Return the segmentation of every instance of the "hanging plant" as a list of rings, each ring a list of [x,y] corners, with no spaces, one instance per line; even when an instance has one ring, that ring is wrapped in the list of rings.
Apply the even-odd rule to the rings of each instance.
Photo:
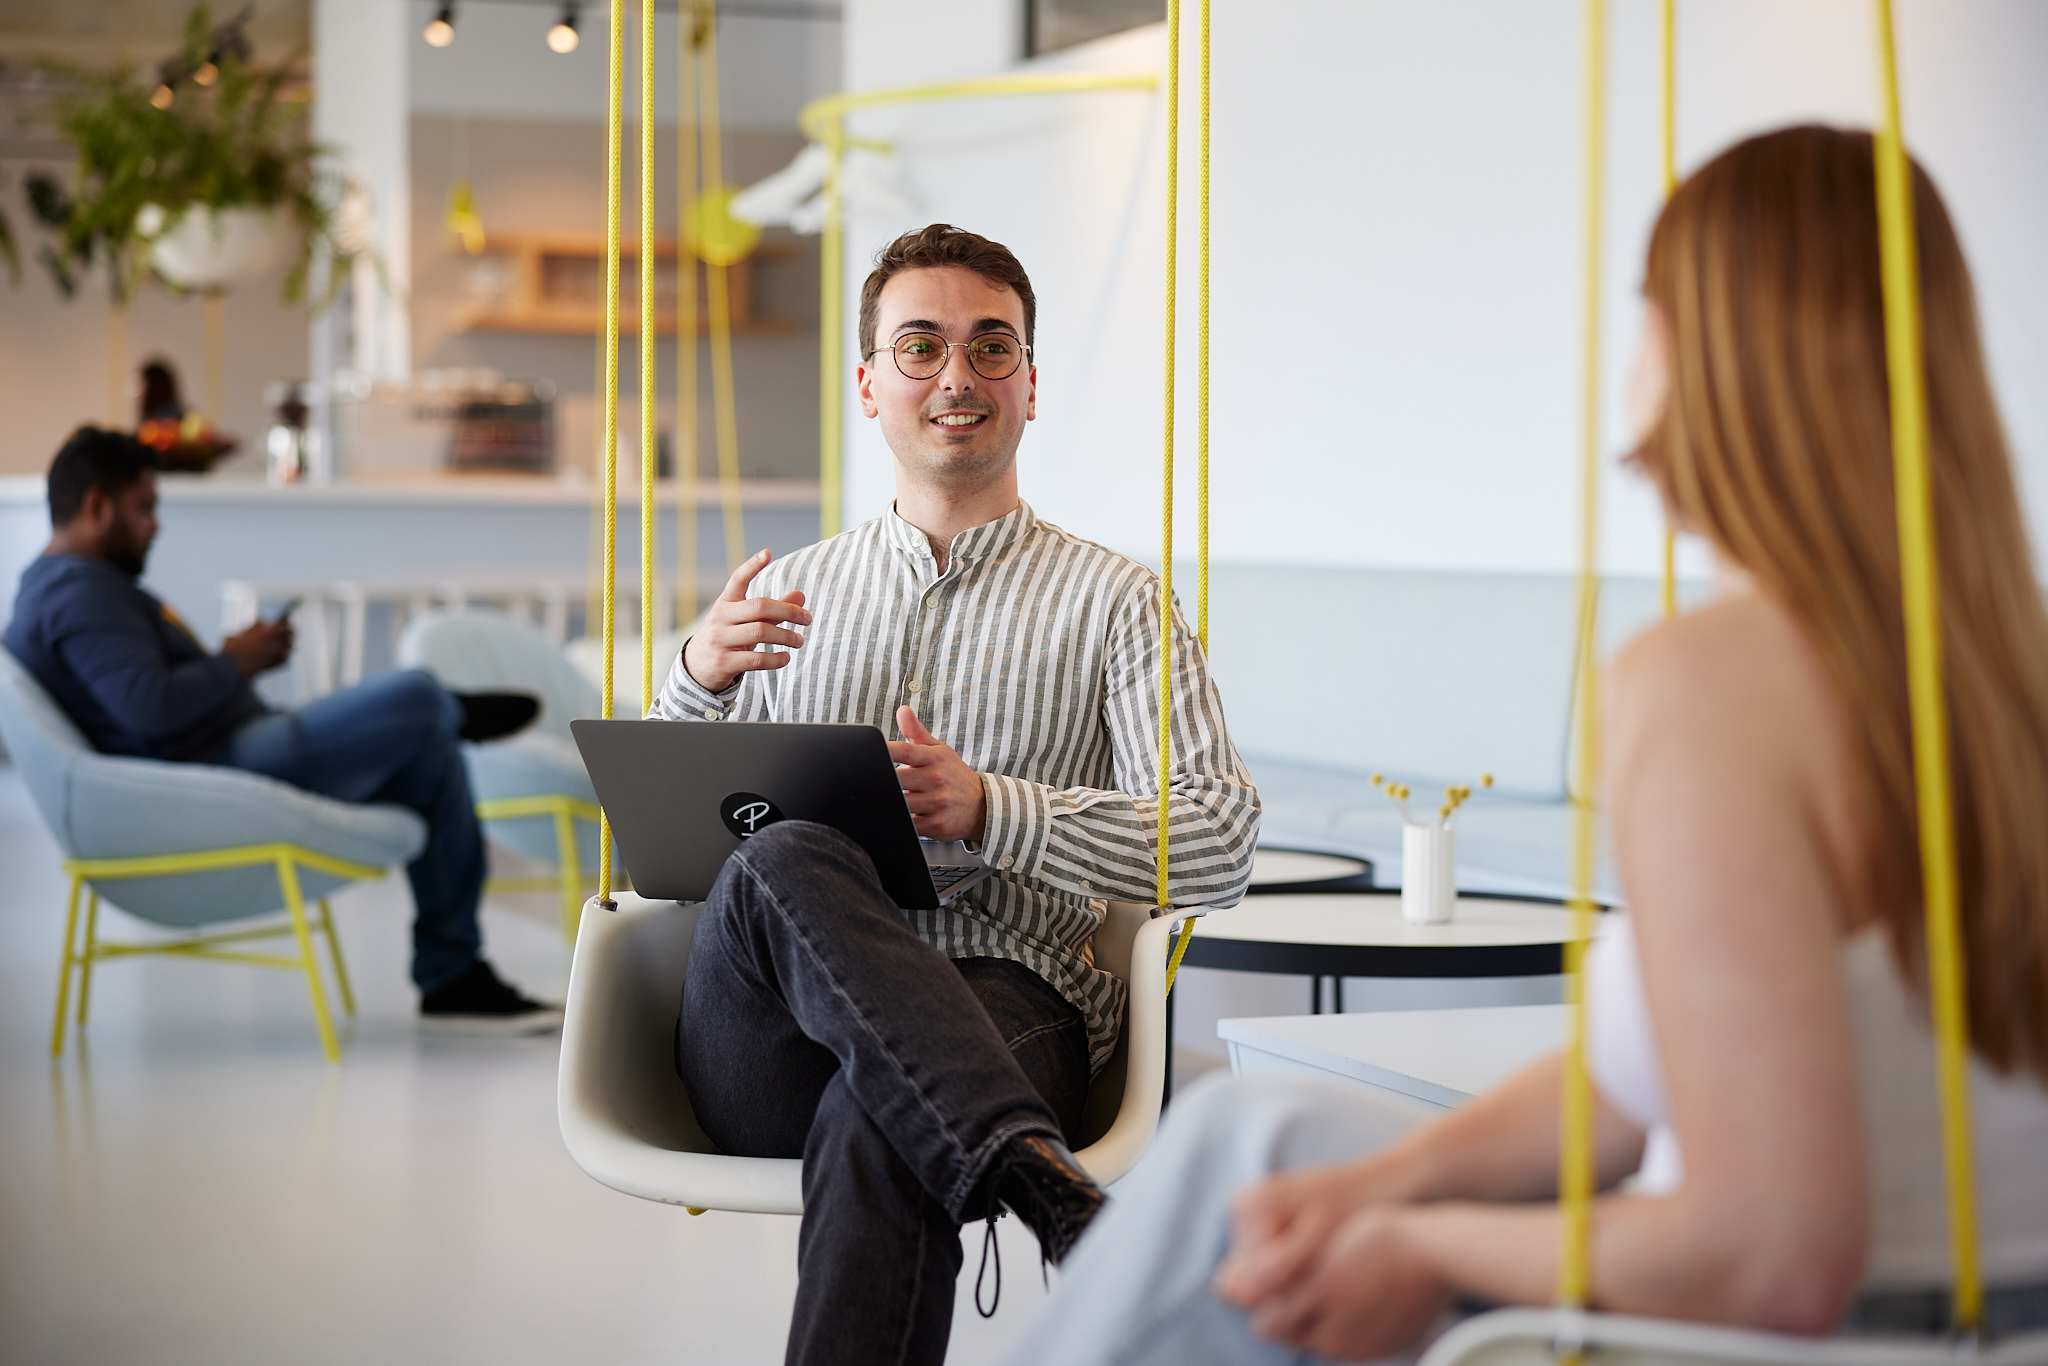
[[[202,4],[187,19],[180,51],[150,81],[132,67],[100,72],[53,61],[42,64],[75,87],[55,101],[51,114],[57,133],[77,154],[68,184],[43,172],[30,177],[26,190],[34,218],[58,235],[38,256],[66,298],[94,270],[104,271],[116,301],[124,301],[149,271],[150,248],[199,213],[219,234],[224,217],[237,209],[266,212],[295,234],[297,249],[282,287],[286,301],[301,300],[316,261],[328,261],[325,307],[365,245],[336,231],[336,210],[344,185],[326,150],[311,140],[293,63],[266,68],[251,62],[238,20],[216,28]]]

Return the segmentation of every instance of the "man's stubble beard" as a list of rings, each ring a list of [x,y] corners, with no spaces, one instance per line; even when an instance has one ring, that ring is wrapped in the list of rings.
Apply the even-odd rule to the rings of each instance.
[[[921,482],[954,495],[974,493],[998,481],[1014,464],[1022,434],[1019,430],[1006,444],[994,443],[966,450],[937,443],[913,442],[910,457],[896,457]],[[956,399],[930,405],[932,413],[920,412],[920,427],[927,430],[933,413],[949,411],[984,412],[992,422],[997,415],[993,407],[975,399]]]

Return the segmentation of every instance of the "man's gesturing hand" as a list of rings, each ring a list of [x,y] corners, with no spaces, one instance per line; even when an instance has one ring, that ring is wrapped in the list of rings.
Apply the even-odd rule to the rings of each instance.
[[[725,691],[746,671],[786,667],[791,657],[787,651],[758,652],[754,647],[763,644],[800,648],[804,638],[788,626],[809,626],[812,618],[804,608],[805,594],[795,589],[777,598],[747,598],[746,589],[772,556],[762,549],[734,570],[718,599],[712,603],[701,626],[687,641],[682,658],[690,677],[713,694]]]
[[[932,737],[909,706],[901,706],[896,716],[905,740],[888,742],[889,751],[898,768],[899,781],[919,835],[938,840],[978,840],[983,837],[986,814],[985,797],[980,775],[966,765],[955,750]]]

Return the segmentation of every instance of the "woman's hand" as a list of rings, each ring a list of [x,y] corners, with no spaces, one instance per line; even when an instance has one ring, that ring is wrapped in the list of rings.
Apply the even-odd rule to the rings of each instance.
[[[1450,1287],[1403,1234],[1403,1209],[1370,1203],[1334,1222],[1305,1208],[1298,1209],[1275,1237],[1255,1245],[1232,1246],[1213,1283],[1220,1297],[1245,1309],[1254,1332],[1316,1356],[1358,1361],[1379,1357],[1413,1344],[1449,1303]]]

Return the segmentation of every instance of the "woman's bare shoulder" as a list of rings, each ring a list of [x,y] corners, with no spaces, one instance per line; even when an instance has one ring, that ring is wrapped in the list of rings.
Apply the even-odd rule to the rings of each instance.
[[[1617,742],[1645,730],[1689,733],[1710,744],[1736,744],[1763,754],[1812,751],[1813,744],[1836,731],[1840,708],[1822,658],[1790,611],[1762,593],[1733,595],[1658,625],[1637,636],[1617,655],[1610,669],[1608,707]]]

